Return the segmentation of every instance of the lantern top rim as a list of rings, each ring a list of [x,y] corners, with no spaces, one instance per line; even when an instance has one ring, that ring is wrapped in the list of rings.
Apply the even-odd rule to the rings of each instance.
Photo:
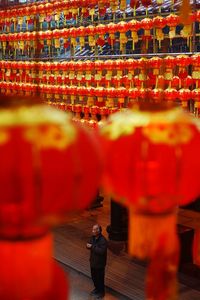
[[[17,106],[8,107],[10,106],[4,107],[0,107],[0,127],[10,126],[8,127],[17,126],[30,126],[45,125],[49,124],[61,126],[66,128],[67,132],[73,131],[73,127],[71,122],[71,118],[70,114],[66,114],[65,112],[58,110],[42,103],[35,103],[35,105],[26,105],[22,103]],[[20,101],[20,97],[18,100]]]

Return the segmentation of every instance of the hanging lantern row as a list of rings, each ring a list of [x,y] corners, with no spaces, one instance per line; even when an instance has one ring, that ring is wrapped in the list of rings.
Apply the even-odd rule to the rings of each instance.
[[[200,108],[200,88],[198,88],[191,90],[187,88],[183,88],[179,90],[170,87],[164,90],[160,88],[149,89],[147,88],[135,88],[127,89],[123,87],[117,88],[105,88],[81,87],[73,86],[47,85],[39,85],[34,84],[18,83],[0,82],[0,88],[2,93],[11,94],[18,94],[27,96],[32,95],[39,93],[46,99],[57,101],[70,101],[70,104],[75,104],[77,101],[83,104],[87,104],[89,106],[95,105],[101,107],[106,105],[108,107],[127,107],[150,98],[155,102],[161,102],[162,100],[172,102],[179,100],[184,108],[188,107],[188,100],[194,100],[195,104],[195,108]]]
[[[79,122],[81,125],[85,125],[91,128],[96,128],[104,125],[106,120],[109,115],[114,113],[115,112],[119,111],[119,109],[117,108],[109,108],[105,106],[100,107],[98,106],[92,106],[77,104],[73,105],[71,104],[67,104],[63,102],[53,102],[49,101],[44,103],[48,105],[54,107],[63,111],[65,111],[69,112],[73,114],[72,120],[75,122]]]
[[[66,20],[68,19],[80,17],[89,17],[90,15],[93,20],[95,12],[95,6],[98,6],[98,11],[99,15],[103,15],[106,13],[106,9],[110,7],[112,12],[116,12],[119,7],[121,11],[127,9],[127,1],[125,0],[121,1],[117,0],[110,0],[112,1],[104,0],[66,0],[64,1],[53,1],[46,3],[33,3],[25,6],[3,10],[0,11],[0,26],[6,26],[9,30],[9,26],[14,22],[19,25],[22,25],[24,16],[26,19],[27,25],[34,23],[35,17],[36,15],[39,16],[39,22],[41,23],[45,21],[47,22],[51,21],[51,17],[54,16],[56,22],[60,17],[60,13],[63,12]],[[139,7],[140,5],[146,8],[152,4],[152,0],[131,0],[129,6],[134,9],[134,16],[135,14],[135,9]],[[162,5],[164,1],[162,0],[157,0],[157,5]]]
[[[81,7],[83,10],[87,7],[91,8],[96,6],[97,5],[101,8],[102,6],[106,7],[110,7],[112,5],[118,5],[119,0],[110,0],[112,1],[104,0],[63,0],[61,1],[51,1],[47,3],[34,3],[24,6],[22,6],[18,8],[14,8],[3,10],[0,11],[0,17],[1,21],[3,20],[8,21],[9,19],[13,19],[19,17],[23,17],[28,16],[30,19],[30,17],[38,14],[42,16],[53,14],[51,13],[56,14],[59,12],[63,12],[65,16],[71,12],[73,16],[78,14]]]
[[[166,58],[155,57],[148,59],[144,58],[138,59],[117,60],[77,61],[51,62],[8,61],[0,61],[0,80],[2,81],[13,82],[47,84],[51,84],[68,85],[100,87],[122,87],[131,88],[135,87],[162,88],[172,87],[177,89],[186,88],[194,89],[200,87],[200,56],[199,54],[191,56],[183,55],[179,55],[176,57],[170,56],[164,57]]]
[[[123,50],[128,40],[126,33],[131,30],[131,39],[133,43],[133,49],[135,49],[135,45],[139,40],[138,33],[137,35],[138,30],[143,29],[142,39],[146,42],[146,48],[148,48],[148,43],[152,38],[153,34],[151,33],[151,29],[156,28],[156,38],[160,44],[165,37],[162,29],[166,26],[170,27],[169,35],[170,41],[177,36],[175,32],[177,24],[180,24],[180,17],[174,14],[170,14],[165,18],[158,16],[154,18],[145,18],[140,21],[134,20],[127,22],[122,21],[116,24],[114,23],[110,23],[106,25],[100,24],[96,26],[90,25],[86,27],[81,26],[77,28],[73,27],[68,29],[67,28],[35,32],[0,34],[0,43],[1,41],[4,54],[8,46],[6,42],[9,42],[9,49],[19,49],[28,51],[32,48],[42,51],[45,45],[50,47],[53,46],[58,49],[62,44],[65,48],[70,46],[75,48],[78,44],[82,48],[86,45],[85,37],[88,37],[88,43],[90,47],[100,46],[101,48],[105,43],[105,34],[109,32],[109,39],[106,40],[113,47],[116,38],[115,33],[119,32],[120,50]],[[189,44],[192,36],[192,23],[184,26],[183,30],[181,32],[181,37],[186,38]],[[195,13],[191,17],[191,22],[193,22],[200,19]],[[62,37],[63,41],[60,41]],[[52,45],[52,39],[54,42]],[[76,39],[79,38],[79,41]]]

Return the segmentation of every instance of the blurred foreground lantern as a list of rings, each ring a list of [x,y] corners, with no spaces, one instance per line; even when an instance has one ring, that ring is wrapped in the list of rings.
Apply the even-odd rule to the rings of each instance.
[[[179,248],[176,233],[176,210],[179,205],[187,204],[199,195],[199,180],[198,176],[200,165],[200,159],[198,154],[200,149],[200,134],[194,120],[187,114],[177,108],[171,108],[165,103],[154,105],[140,103],[140,110],[122,112],[112,115],[105,126],[101,130],[106,159],[104,179],[104,187],[111,193],[113,198],[130,208],[129,250],[132,255],[142,259],[150,259],[147,275],[147,299],[161,300],[165,300],[176,299],[176,273],[178,264]]]
[[[66,213],[87,207],[96,193],[100,171],[99,153],[98,146],[92,138],[91,133],[87,133],[83,128],[79,128],[77,124],[73,124],[71,120],[64,112],[55,110],[39,103],[33,98],[27,98],[1,97],[0,122],[0,158],[1,162],[0,181],[0,192],[1,196],[0,205],[0,254],[3,259],[1,266],[0,285],[0,299],[9,300],[25,299],[44,300],[48,299],[57,300],[66,299],[66,294],[61,292],[67,288],[62,283],[63,281],[51,260],[52,254],[52,239],[48,232],[50,227],[66,219]],[[57,288],[56,295],[51,289]],[[32,105],[28,105],[30,100]]]

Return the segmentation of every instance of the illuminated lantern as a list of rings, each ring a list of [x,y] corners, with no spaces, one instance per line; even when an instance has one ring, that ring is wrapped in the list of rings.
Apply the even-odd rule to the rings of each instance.
[[[104,125],[107,119],[107,117],[109,113],[109,110],[106,106],[102,106],[104,107],[99,108],[99,113],[101,117],[101,119],[98,123],[98,126],[101,127]]]
[[[87,94],[87,105],[89,106],[93,106],[94,104],[95,90],[93,87],[88,87],[86,92]]]
[[[192,77],[195,83],[197,89],[198,88],[200,87],[200,55],[196,54],[195,56],[194,54],[191,58],[192,64]]]
[[[158,103],[162,101],[163,100],[163,96],[164,92],[163,89],[159,88],[155,88],[151,90],[150,91],[150,96],[152,100],[156,103]]]
[[[94,66],[96,67],[94,67],[96,71],[95,77],[95,81],[97,81],[97,87],[99,82],[102,78],[102,74],[104,67],[104,62],[100,60],[96,60],[94,63]]]
[[[153,27],[153,20],[149,18],[145,18],[141,20],[140,24],[141,28],[145,29],[144,30],[144,33],[143,38],[145,42],[145,48],[147,51],[148,47],[148,41],[152,39],[151,34],[151,32],[150,32]]]
[[[144,87],[138,89],[138,93],[139,103],[142,99],[142,101],[145,101],[145,99],[148,99],[150,91],[150,89],[148,88],[142,88]]]
[[[117,76],[120,80],[122,76],[125,68],[125,65],[124,60],[120,59],[116,59],[118,60],[115,60],[115,62],[114,66],[117,72]]]
[[[106,91],[106,95],[107,99],[106,104],[107,107],[112,107],[116,106],[115,100],[118,94],[117,91],[117,89],[116,89],[112,87],[113,88],[108,88],[104,91]]]
[[[96,42],[101,48],[102,50],[102,48],[105,43],[105,36],[107,28],[107,26],[102,24],[100,24],[96,26],[94,31],[95,35],[96,33],[98,34],[98,38]]]
[[[85,28],[84,26],[80,26],[79,28],[78,26],[78,34],[77,32],[79,39],[79,44],[81,48],[81,49],[85,47],[85,37],[86,35]]]
[[[73,119],[72,120],[76,122],[80,122],[81,118],[82,106],[83,105],[77,104],[73,106],[73,112],[75,113]]]
[[[138,104],[138,100],[139,92],[138,88],[130,88],[128,91],[128,98],[129,96],[128,101],[128,107],[132,107],[136,104]]]
[[[98,106],[100,107],[105,105],[105,101],[104,99],[106,92],[104,87],[97,87],[95,90],[96,102],[97,106]]]
[[[147,272],[147,286],[146,291],[147,299],[160,299],[161,294],[163,300],[176,299],[176,274],[178,266],[179,247],[176,232],[176,213],[178,205],[183,205],[190,202],[199,195],[199,177],[200,159],[198,154],[200,149],[200,133],[193,119],[187,114],[177,108],[168,108],[163,105],[151,107],[141,104],[139,111],[129,110],[112,115],[101,129],[102,141],[105,152],[105,170],[103,183],[105,188],[115,200],[128,207],[130,212],[129,225],[129,253],[137,258],[150,260]]]
[[[112,76],[113,72],[115,69],[116,62],[114,60],[110,59],[111,60],[106,60],[104,63],[104,68],[106,71],[105,80],[106,78],[106,86],[109,87],[110,87],[111,79],[112,81]]]
[[[128,40],[127,35],[126,37],[126,33],[130,28],[130,26],[128,22],[127,22],[122,21],[117,24],[116,25],[116,32],[117,30],[120,34],[120,52],[121,50],[123,54],[124,52],[125,54],[126,44]]]
[[[175,58],[172,56],[168,56],[163,59],[163,63],[165,68],[164,78],[166,83],[167,83],[169,86],[173,77],[173,71],[175,67]]]
[[[159,48],[161,48],[161,42],[164,38],[164,34],[162,30],[166,25],[166,18],[160,17],[162,16],[158,16],[154,18],[153,19],[153,25],[156,29],[155,36],[156,34],[156,39],[158,40]]]
[[[191,62],[191,58],[189,56],[185,55],[179,55],[175,58],[176,66],[177,64],[179,68],[178,75],[181,80],[181,84],[187,76],[188,74],[188,66],[189,66]]]
[[[188,102],[192,97],[192,91],[188,89],[184,88],[183,88],[179,90],[178,93],[178,99],[180,99],[182,106],[184,109],[188,110]]]
[[[85,78],[86,82],[86,86],[92,85],[93,79],[92,72],[94,68],[94,62],[89,60],[88,60],[84,62]]]
[[[118,105],[119,107],[123,107],[125,103],[126,97],[128,96],[128,92],[126,88],[122,87],[120,87],[115,90],[117,91]]]
[[[97,114],[99,114],[99,107],[97,106],[91,106],[90,110],[91,116],[91,118],[88,123],[89,127],[91,127],[93,129],[97,129],[98,127],[98,123]]]
[[[9,35],[5,34],[1,34],[0,36],[0,40],[2,43],[3,54],[5,55],[7,40],[7,36]],[[11,38],[12,40],[12,37],[15,35],[13,34],[9,34]]]
[[[66,299],[66,286],[63,279],[55,269],[52,259],[52,251],[53,245],[52,236],[48,234],[49,228],[53,225],[60,223],[68,212],[87,207],[96,193],[100,169],[98,146],[87,133],[84,129],[73,125],[69,116],[65,113],[48,108],[33,98],[9,97],[4,96],[1,100],[1,131],[0,151],[2,159],[1,166],[1,182],[0,186],[1,194],[0,214],[1,218],[0,234],[1,238],[0,247],[0,253],[5,262],[1,264],[0,286],[0,298],[5,300],[14,299],[34,299],[39,300],[44,299],[61,300]],[[9,160],[4,159],[9,155]],[[39,264],[42,269],[37,269]],[[57,292],[52,291],[54,288]]]
[[[146,70],[147,66],[147,62],[148,62],[146,58],[141,58],[140,60],[139,58],[139,63],[138,68],[140,71],[138,77],[135,76],[135,79],[137,79],[138,83],[136,83],[136,85],[142,88],[145,86],[145,83],[147,79],[147,74]]]
[[[138,60],[134,59],[129,59],[124,61],[124,65],[128,72],[128,77],[131,81],[131,83],[133,78],[136,68],[137,70],[138,64]]]
[[[166,17],[166,25],[168,25],[170,29],[169,32],[170,46],[172,46],[172,39],[175,38],[176,34],[176,27],[180,22],[180,18],[179,16],[174,14],[171,14]]]
[[[195,101],[194,106],[194,110],[195,116],[199,118],[200,116],[200,88],[196,88],[198,89],[194,89],[192,92],[192,99]]]
[[[60,38],[62,37],[61,34],[63,34],[59,31],[61,30],[55,29],[53,32],[54,45],[56,49],[59,49],[60,47]]]
[[[132,19],[129,23],[129,26],[131,31],[132,45],[132,49],[135,50],[135,45],[139,40],[137,32],[140,28],[140,22],[137,22],[139,21],[133,19],[133,21]]]
[[[131,85],[132,82],[127,75],[126,75],[122,77],[120,81],[120,85],[122,85],[128,89],[132,86]]]
[[[89,36],[88,37],[88,42],[89,46],[93,49],[95,47],[96,43],[95,36],[95,32],[96,28],[94,26],[90,25],[87,27],[86,27],[84,31],[85,31],[85,35]]]
[[[176,88],[177,89],[181,87],[181,81],[179,77],[177,76],[173,76],[171,82],[170,80],[171,86],[172,88]]]
[[[164,100],[167,101],[171,101],[169,102],[173,101],[172,102],[176,100],[178,96],[178,93],[176,89],[172,88],[168,88],[164,90]]]
[[[113,50],[115,39],[116,26],[115,23],[110,23],[106,26],[107,28],[107,30],[106,30],[109,34],[110,39],[111,43],[111,46]]]
[[[188,88],[192,86],[193,84],[193,78],[192,77],[188,75],[183,81],[184,84],[182,85],[186,88]]]
[[[86,105],[85,104],[82,108],[82,110],[84,114],[84,118],[81,119],[81,124],[88,126],[89,120],[90,116],[89,118],[90,111],[90,107]]]
[[[163,87],[158,85],[158,80],[160,72],[160,70],[163,64],[163,59],[162,59],[158,57],[154,57],[152,58],[148,61],[149,65],[153,70],[152,79],[154,79],[154,84],[156,88],[158,88]]]
[[[99,18],[101,17],[99,16],[104,16],[106,12],[107,7],[107,3],[105,1],[99,0],[98,3],[98,10]]]

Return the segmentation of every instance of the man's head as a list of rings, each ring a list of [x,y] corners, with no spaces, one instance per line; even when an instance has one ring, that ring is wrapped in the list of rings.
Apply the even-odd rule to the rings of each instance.
[[[101,226],[97,224],[96,223],[93,227],[92,232],[94,237],[95,235],[96,237],[100,235],[102,230]]]

